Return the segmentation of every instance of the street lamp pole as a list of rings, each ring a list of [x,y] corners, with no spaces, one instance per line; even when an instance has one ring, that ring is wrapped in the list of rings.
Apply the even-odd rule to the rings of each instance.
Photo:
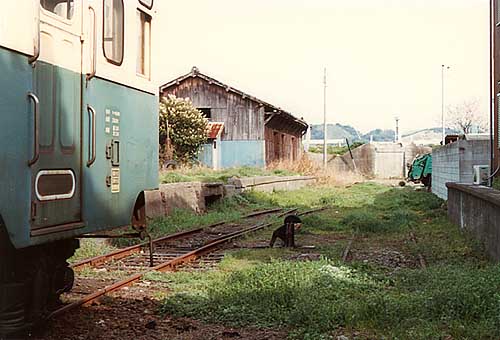
[[[396,124],[395,137],[395,143],[398,143],[400,139],[399,136],[400,136],[399,133],[399,122],[400,118],[399,117],[395,117]]]
[[[323,154],[323,164],[326,169],[327,165],[327,113],[326,109],[327,85],[327,70],[325,67],[324,72],[324,128],[323,126],[324,133]]]
[[[444,147],[445,143],[445,69],[449,71],[450,67],[443,64],[442,67],[442,118],[442,144]]]

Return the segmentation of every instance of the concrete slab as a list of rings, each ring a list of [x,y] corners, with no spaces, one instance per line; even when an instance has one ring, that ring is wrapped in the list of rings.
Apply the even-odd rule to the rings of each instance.
[[[229,179],[228,183],[235,187],[237,191],[245,191],[252,190],[268,192],[277,191],[287,191],[296,190],[306,186],[316,184],[316,178],[311,176],[260,176],[262,177],[236,178]]]
[[[316,178],[307,176],[289,176],[287,177],[269,176],[265,177],[235,178],[231,179],[227,185],[220,183],[209,183],[193,182],[164,184],[160,185],[159,189],[154,191],[148,191],[145,193],[146,203],[146,215],[149,219],[167,216],[175,209],[185,209],[190,210],[197,214],[205,212],[208,205],[214,203],[223,198],[235,195],[250,190],[265,191],[269,192],[281,190],[286,191],[295,190],[316,183]]]
[[[190,210],[197,214],[205,212],[207,205],[223,198],[224,194],[224,188],[222,183],[211,183],[190,182],[184,183],[161,184],[159,190],[146,192],[146,214],[148,218],[155,218],[169,215],[174,209],[185,209]]]

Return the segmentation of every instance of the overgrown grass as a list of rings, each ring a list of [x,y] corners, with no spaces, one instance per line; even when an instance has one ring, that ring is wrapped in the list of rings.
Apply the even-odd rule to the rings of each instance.
[[[377,195],[387,192],[391,188],[371,183],[363,183],[348,188],[329,186],[313,186],[290,192],[276,192],[272,193],[258,192],[251,192],[246,195],[247,199],[255,203],[262,204],[267,204],[284,207],[292,207],[311,208],[327,206],[346,207],[357,208],[374,203]]]
[[[70,258],[69,262],[74,263],[85,259],[103,255],[117,249],[106,241],[102,240],[90,239],[81,239],[80,242],[80,248],[75,252],[74,256]]]
[[[348,146],[336,146],[328,145],[327,148],[327,153],[329,154],[342,155],[346,154],[349,150]],[[312,153],[323,153],[323,148],[322,144],[317,146],[310,146],[308,151]],[[354,142],[351,146],[351,150],[353,150],[365,144],[366,143],[360,142]]]
[[[161,183],[193,182],[197,181],[204,182],[222,182],[227,183],[228,179],[235,177],[240,178],[244,177],[265,176],[286,176],[299,175],[300,173],[284,169],[278,169],[270,170],[254,167],[243,167],[220,170],[214,170],[202,167],[195,167],[191,168],[183,168],[173,171],[166,171],[161,173],[160,178]]]
[[[210,322],[223,322],[232,326],[284,327],[293,328],[300,337],[324,335],[340,327],[350,329],[362,329],[374,335],[383,335],[407,339],[422,339],[437,338],[439,334],[448,334],[456,338],[476,339],[491,338],[499,335],[500,319],[500,269],[494,266],[484,268],[447,266],[432,268],[426,271],[404,271],[391,280],[382,279],[379,275],[370,275],[342,265],[323,260],[318,262],[293,262],[277,261],[227,273],[219,273],[215,275],[185,275],[170,282],[178,287],[178,293],[167,298],[162,311],[177,316],[197,317]]]
[[[429,264],[427,269],[402,269],[390,272],[374,265],[356,261],[346,264],[339,262],[339,254],[344,242],[321,243],[315,250],[324,256],[321,261],[311,262],[286,261],[291,251],[279,249],[239,250],[226,257],[218,271],[207,273],[181,273],[169,275],[156,274],[155,280],[168,280],[174,292],[165,298],[163,312],[178,316],[186,316],[236,326],[274,327],[288,329],[291,339],[325,339],[341,334],[359,338],[414,339],[500,339],[500,268],[486,261],[477,242],[472,242],[447,220],[442,201],[429,193],[410,189],[393,189],[374,184],[360,184],[350,188],[314,187],[288,193],[250,193],[244,197],[249,205],[311,208],[326,205],[332,209],[304,218],[303,236],[315,235],[326,241],[336,235],[343,238],[356,232],[362,236],[355,244],[361,250],[375,245],[383,249],[397,244],[409,255],[423,254]],[[411,229],[420,241],[416,245],[409,241],[408,235]]]

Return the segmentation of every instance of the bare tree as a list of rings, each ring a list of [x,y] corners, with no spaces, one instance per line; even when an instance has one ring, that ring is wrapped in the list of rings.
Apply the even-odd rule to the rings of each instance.
[[[478,100],[474,99],[465,101],[460,104],[448,107],[448,123],[449,127],[459,130],[465,134],[471,133],[473,128],[477,127],[481,133],[481,131],[485,131],[487,128],[487,124],[480,109],[480,105]]]

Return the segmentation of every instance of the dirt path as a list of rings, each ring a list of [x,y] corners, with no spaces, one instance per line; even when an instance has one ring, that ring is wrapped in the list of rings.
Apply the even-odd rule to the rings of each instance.
[[[113,296],[102,299],[100,304],[86,307],[48,323],[46,331],[31,338],[37,340],[97,340],[101,339],[114,340],[196,340],[204,339],[211,340],[227,339],[260,340],[286,339],[286,333],[269,330],[260,330],[249,328],[240,329],[230,328],[218,325],[212,325],[189,319],[175,319],[159,313],[161,302],[144,297],[154,295],[155,289],[150,290],[143,287],[139,289],[124,290],[126,297]]]

